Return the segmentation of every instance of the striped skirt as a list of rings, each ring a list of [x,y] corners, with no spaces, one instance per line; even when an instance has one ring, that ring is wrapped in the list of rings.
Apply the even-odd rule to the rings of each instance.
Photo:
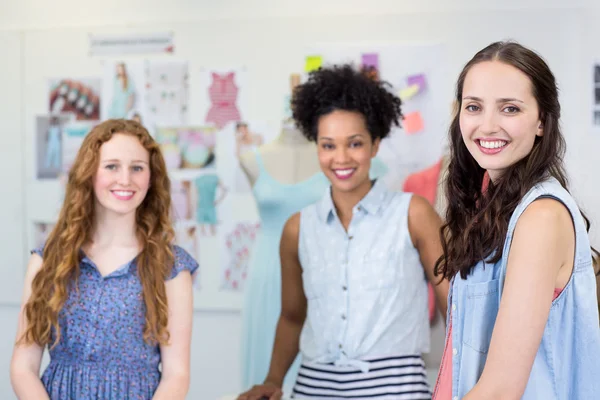
[[[301,365],[292,395],[292,399],[367,399],[390,400],[431,400],[431,393],[427,379],[426,370],[423,359],[419,356],[401,356],[367,360],[370,364],[369,372],[365,373],[354,367],[339,367],[332,364],[319,364],[306,362]]]

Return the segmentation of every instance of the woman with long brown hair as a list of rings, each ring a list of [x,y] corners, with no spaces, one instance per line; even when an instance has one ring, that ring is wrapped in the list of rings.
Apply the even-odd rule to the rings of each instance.
[[[459,399],[593,399],[600,393],[600,381],[596,378],[600,349],[600,334],[594,272],[594,259],[588,236],[589,223],[569,193],[563,162],[565,146],[559,123],[560,106],[555,78],[544,60],[533,51],[513,42],[497,42],[479,51],[463,69],[456,86],[456,100],[460,106],[450,126],[451,155],[445,189],[448,202],[445,224],[442,229],[444,253],[436,265],[436,271],[452,281],[448,301],[448,324],[446,345],[434,398],[438,400]],[[482,191],[482,181],[486,171],[490,179],[486,189]]]
[[[190,255],[173,243],[174,236],[170,216],[170,183],[163,158],[158,146],[146,129],[134,121],[110,120],[97,125],[85,139],[69,173],[64,203],[56,224],[43,248],[33,250],[27,271],[17,339],[11,364],[11,381],[18,398],[53,399],[77,398],[82,399],[184,399],[189,385],[189,367],[192,315],[192,274],[199,266]],[[44,346],[49,347],[50,363],[40,379],[39,372]]]

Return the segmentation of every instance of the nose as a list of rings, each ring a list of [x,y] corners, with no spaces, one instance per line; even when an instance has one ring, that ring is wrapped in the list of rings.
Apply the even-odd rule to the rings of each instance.
[[[131,180],[131,173],[129,169],[127,168],[121,168],[118,175],[118,181],[119,185],[127,186],[130,184]]]
[[[495,110],[490,110],[483,115],[483,119],[480,126],[480,131],[484,134],[492,134],[496,133],[500,130],[499,125],[499,116]]]
[[[339,146],[336,150],[334,159],[337,164],[343,164],[349,161],[350,157],[347,146]]]

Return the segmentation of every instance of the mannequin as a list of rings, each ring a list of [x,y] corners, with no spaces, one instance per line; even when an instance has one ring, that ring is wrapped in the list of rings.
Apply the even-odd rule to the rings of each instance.
[[[263,160],[265,168],[271,177],[282,184],[295,184],[308,179],[318,173],[320,169],[314,144],[305,139],[301,132],[294,127],[289,123],[285,123],[281,131],[277,138],[271,142],[259,147],[258,151]],[[244,153],[240,157],[240,163],[241,167],[252,187],[258,178],[260,170],[257,161],[255,151],[249,151]]]
[[[249,387],[261,383],[265,378],[268,370],[277,321],[280,313],[281,279],[279,251],[279,243],[285,221],[294,213],[319,199],[327,189],[328,181],[320,168],[315,145],[304,138],[302,133],[285,120],[280,133],[276,139],[253,150],[243,153],[240,157],[240,168],[247,177],[259,210],[261,225],[257,238],[251,250],[245,293],[244,307],[242,313],[242,386]],[[285,384],[286,390],[291,390],[300,362],[299,357],[288,373]]]
[[[308,141],[295,126],[292,119],[290,110],[290,115],[286,115],[282,123],[282,128],[278,137],[273,141],[257,148],[262,158],[265,168],[271,177],[282,184],[294,184],[304,181],[320,172],[320,169],[314,143]],[[240,154],[240,164],[252,188],[259,175],[259,168],[256,158],[256,154],[252,151]],[[299,74],[290,74],[290,95],[301,82]],[[288,96],[285,102],[289,111],[290,96]]]

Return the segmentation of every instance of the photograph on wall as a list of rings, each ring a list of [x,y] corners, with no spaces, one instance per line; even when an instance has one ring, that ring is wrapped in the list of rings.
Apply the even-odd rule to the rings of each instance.
[[[217,129],[213,126],[181,126],[179,127],[163,127],[157,128],[155,136],[162,150],[168,169],[215,169],[217,161],[216,156]]]
[[[237,291],[243,291],[247,276],[252,249],[261,225],[257,222],[238,221],[229,223],[225,225],[220,240],[221,263],[222,269],[220,290]]]
[[[148,112],[148,119],[145,123],[146,126],[150,126],[154,129],[160,126],[179,126],[188,124],[188,98],[189,94],[188,87],[188,63],[180,61],[146,61],[145,71],[146,73],[146,101]]]
[[[36,133],[35,137],[36,155],[36,179],[58,179],[62,172],[63,160],[63,131],[68,122],[72,119],[72,115],[61,114],[54,115],[40,116],[36,117]]]
[[[100,98],[102,86],[102,82],[100,78],[92,79],[51,79],[49,82],[49,112],[52,114],[69,113],[74,115],[76,120],[99,120],[101,103]]]
[[[104,69],[101,102],[101,119],[133,119],[145,125],[149,117],[146,104],[146,79],[145,64],[143,61],[131,62],[117,61],[115,62],[105,62]]]

